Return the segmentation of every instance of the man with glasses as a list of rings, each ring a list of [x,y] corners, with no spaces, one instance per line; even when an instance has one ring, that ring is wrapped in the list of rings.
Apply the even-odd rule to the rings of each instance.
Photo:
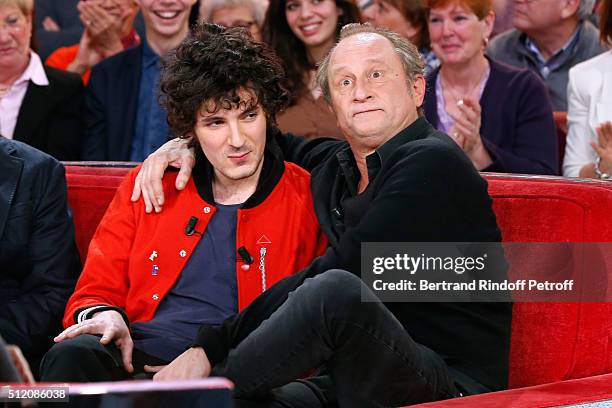
[[[200,14],[200,20],[213,23],[228,27],[241,27],[246,29],[256,41],[262,41],[261,29],[263,22],[266,8],[261,0],[208,0],[201,3]]]
[[[567,111],[567,86],[569,69],[578,63],[600,54],[604,49],[598,39],[599,34],[597,28],[587,20],[592,12],[595,0],[515,0],[513,21],[514,29],[500,35],[491,41],[487,51],[488,55],[497,60],[515,66],[531,69],[543,78],[548,87],[554,111]]]

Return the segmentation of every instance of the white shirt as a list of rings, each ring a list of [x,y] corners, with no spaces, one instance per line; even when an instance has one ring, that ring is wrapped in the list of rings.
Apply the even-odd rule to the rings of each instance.
[[[37,54],[30,50],[30,60],[28,65],[22,74],[10,87],[6,95],[0,101],[0,134],[12,140],[20,109],[30,81],[39,86],[48,86],[49,82],[40,58]]]
[[[587,164],[594,163],[597,156],[590,144],[591,141],[597,142],[596,128],[606,121],[612,121],[612,51],[608,51],[572,67],[569,72],[568,91],[568,133],[563,164],[563,175],[567,177],[578,177],[581,168]]]

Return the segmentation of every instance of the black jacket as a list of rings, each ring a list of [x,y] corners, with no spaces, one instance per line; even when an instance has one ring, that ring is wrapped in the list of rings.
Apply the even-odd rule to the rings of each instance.
[[[78,75],[44,66],[49,82],[49,86],[39,86],[30,81],[20,108],[14,132],[13,139],[26,143],[54,157],[58,160],[81,160],[81,146],[84,135],[84,123],[81,117],[82,111],[84,90],[82,80]]]
[[[359,176],[351,150],[346,142],[317,139],[307,143],[297,138],[284,138],[281,142],[289,160],[301,165],[312,172],[312,189],[317,217],[330,242],[326,253],[301,272],[284,279],[260,295],[250,306],[218,328],[203,325],[195,342],[204,348],[213,365],[223,360],[229,351],[272,314],[305,279],[335,268],[344,269],[360,276],[361,242],[500,242],[501,236],[487,190],[487,185],[461,150],[448,136],[435,130],[423,117],[387,142],[367,158],[370,185],[357,196]],[[511,303],[386,303],[386,307],[396,316],[414,340],[437,352],[451,368],[456,381],[466,390],[473,392],[504,389],[507,383],[511,312]]]
[[[143,53],[143,44],[136,47],[128,49],[101,62],[92,68],[90,80],[85,93],[85,119],[87,127],[85,142],[83,148],[83,160],[104,161],[129,161],[136,123]]]
[[[80,268],[80,262],[74,239],[74,230],[67,204],[66,184],[63,165],[51,157],[27,145],[0,137],[0,334],[7,343],[19,345],[28,360],[33,362],[40,358],[52,344],[52,339],[61,329],[61,320],[66,302],[73,290]]]

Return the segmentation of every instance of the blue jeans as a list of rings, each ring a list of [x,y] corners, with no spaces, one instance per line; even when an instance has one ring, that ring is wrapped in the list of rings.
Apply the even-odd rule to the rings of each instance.
[[[323,367],[329,376],[335,398],[322,405],[338,405],[342,407],[393,406],[418,403],[455,397],[458,393],[447,366],[439,355],[426,347],[415,342],[389,310],[365,287],[359,278],[348,272],[340,270],[332,270],[307,280],[289,295],[286,302],[235,348],[231,350],[227,358],[213,368],[213,374],[228,377],[235,383],[235,397],[245,399],[258,398],[290,382],[314,367]],[[361,289],[365,289],[363,301]],[[320,390],[325,394],[330,390]]]

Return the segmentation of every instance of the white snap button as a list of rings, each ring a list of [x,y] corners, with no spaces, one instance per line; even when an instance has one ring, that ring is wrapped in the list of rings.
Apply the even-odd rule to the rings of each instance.
[[[204,213],[209,214],[211,211],[210,207],[206,206],[205,208],[204,206]]]
[[[185,250],[181,250],[179,253],[180,257],[185,257],[187,253],[186,252]]]
[[[159,296],[156,292],[154,295],[153,293],[152,299],[156,301],[159,299]]]

